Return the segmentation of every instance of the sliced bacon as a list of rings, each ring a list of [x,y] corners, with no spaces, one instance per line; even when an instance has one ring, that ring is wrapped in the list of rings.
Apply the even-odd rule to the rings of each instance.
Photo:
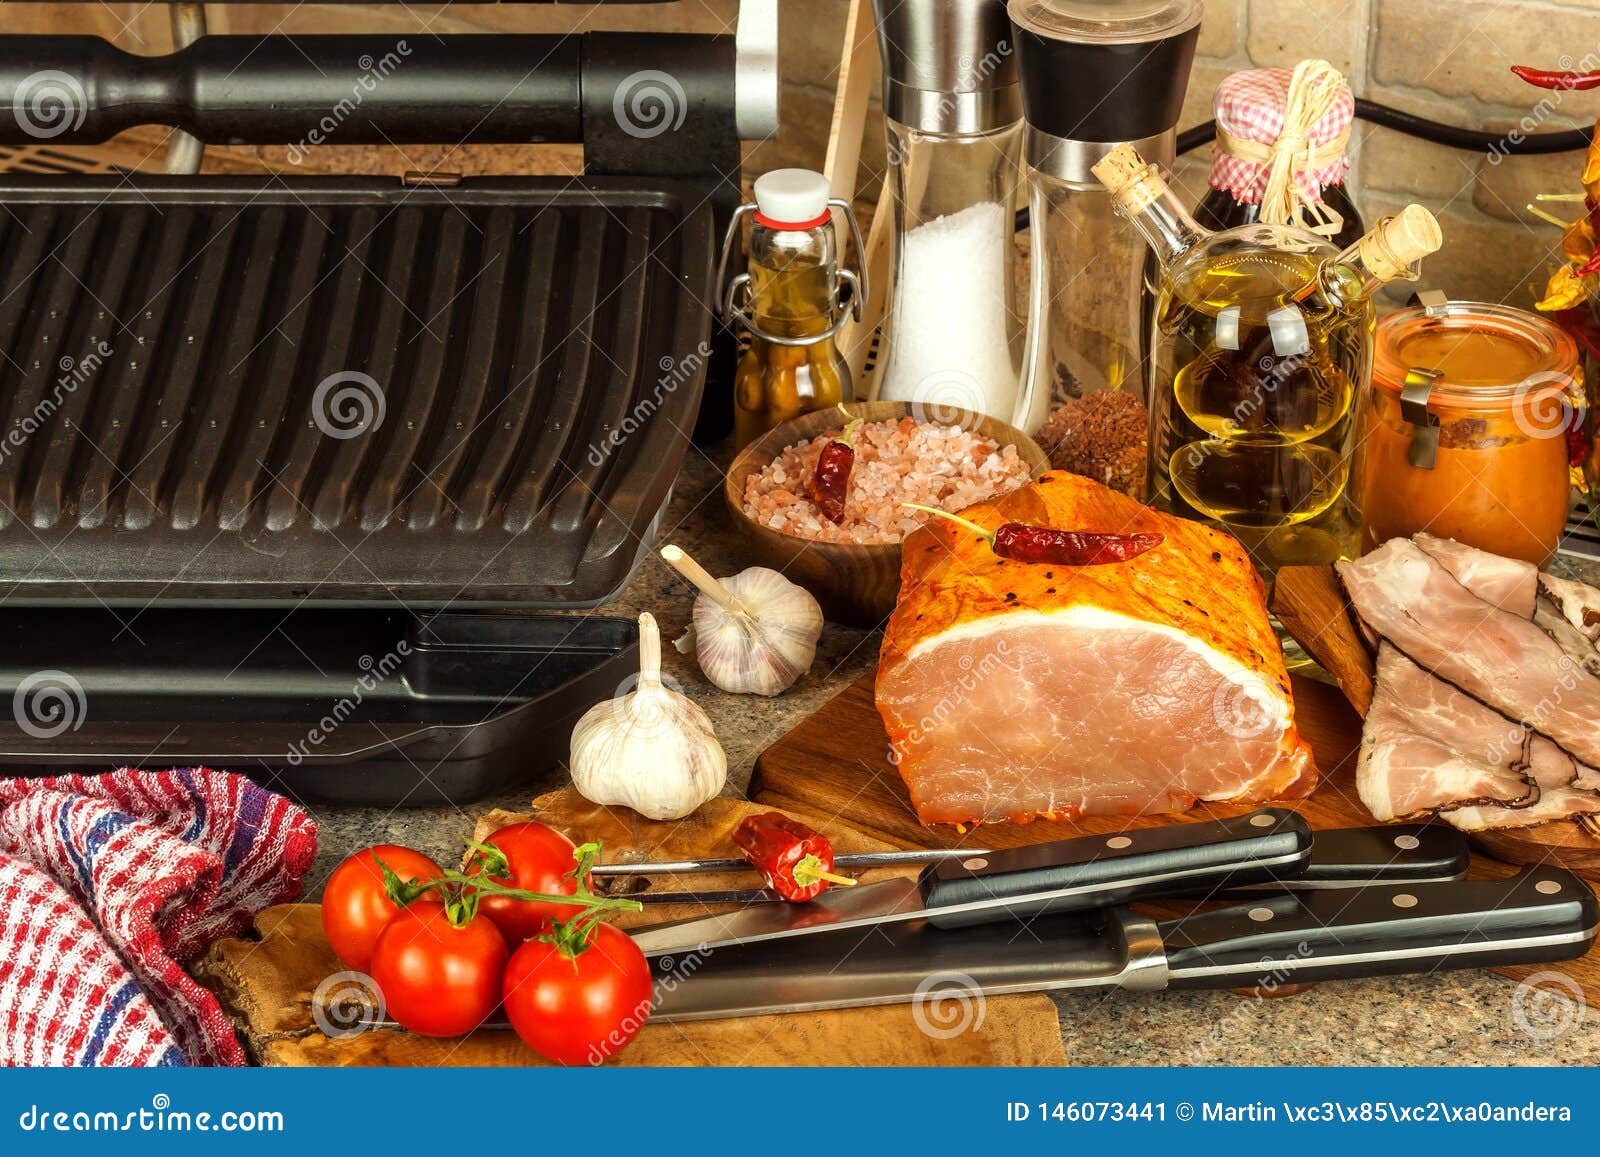
[[[1539,574],[1539,584],[1544,594],[1557,606],[1568,623],[1591,643],[1600,638],[1600,590],[1583,583],[1547,574]]]
[[[1412,536],[1413,543],[1439,562],[1447,571],[1478,598],[1525,619],[1532,619],[1538,590],[1539,572],[1531,562],[1501,556],[1452,540],[1420,532]]]
[[[1566,655],[1591,675],[1600,676],[1600,653],[1593,645],[1564,615],[1557,605],[1550,598],[1541,596],[1537,601],[1533,617],[1535,624],[1555,641]]]
[[[1526,757],[1532,737],[1520,727],[1446,683],[1429,675],[1387,642],[1379,644],[1375,694],[1364,725],[1357,769],[1357,793],[1376,819],[1383,821],[1420,815],[1442,808],[1496,802],[1510,808],[1530,806],[1540,798],[1540,789],[1530,772]],[[1551,744],[1541,769],[1547,776],[1564,784],[1576,775],[1572,761]]]
[[[1559,645],[1532,622],[1477,598],[1432,556],[1408,540],[1395,538],[1359,560],[1337,564],[1354,608],[1375,631],[1418,664],[1515,721],[1544,733],[1585,764],[1600,766],[1600,681],[1567,656]]]
[[[1584,816],[1600,815],[1600,793],[1572,788],[1558,788],[1543,793],[1537,802],[1527,807],[1474,806],[1440,812],[1441,818],[1464,832],[1522,828]]]

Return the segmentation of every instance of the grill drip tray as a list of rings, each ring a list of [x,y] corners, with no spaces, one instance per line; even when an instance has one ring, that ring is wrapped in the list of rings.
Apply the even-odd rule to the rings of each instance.
[[[0,703],[0,765],[6,774],[90,773],[121,767],[206,766],[238,770],[300,800],[341,804],[400,806],[467,803],[513,784],[538,785],[566,756],[571,725],[593,703],[613,696],[637,668],[637,625],[629,619],[556,615],[439,614],[419,617],[404,612],[157,609],[138,614],[64,608],[48,613],[0,610]]]
[[[618,590],[640,555],[686,450],[704,381],[714,245],[709,212],[683,187],[626,180],[482,179],[443,189],[361,178],[85,177],[58,180],[13,174],[0,180],[0,467],[0,596],[12,603],[364,602],[368,604],[590,606]]]

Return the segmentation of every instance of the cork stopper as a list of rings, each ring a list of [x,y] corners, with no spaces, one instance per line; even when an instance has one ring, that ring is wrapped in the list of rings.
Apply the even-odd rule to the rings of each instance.
[[[1094,175],[1116,199],[1128,216],[1137,215],[1163,195],[1166,188],[1165,182],[1158,170],[1143,159],[1132,145],[1122,143],[1091,167]]]
[[[1373,275],[1383,281],[1412,278],[1411,266],[1423,258],[1436,252],[1442,244],[1442,232],[1436,219],[1427,209],[1417,204],[1410,204],[1399,214],[1382,220],[1357,243],[1362,262]]]

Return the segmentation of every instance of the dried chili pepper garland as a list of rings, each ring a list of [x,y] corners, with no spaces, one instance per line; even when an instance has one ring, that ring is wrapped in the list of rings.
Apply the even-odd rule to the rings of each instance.
[[[853,438],[863,423],[863,419],[855,418],[848,421],[840,436],[830,441],[820,453],[814,474],[807,484],[807,495],[818,507],[825,518],[838,525],[843,521],[850,477],[854,465],[855,453]],[[838,408],[849,418],[848,412],[842,405]]]
[[[813,899],[831,885],[853,886],[857,880],[833,873],[834,854],[829,841],[809,827],[778,812],[768,812],[746,817],[733,832],[733,840],[753,866],[763,873],[767,885],[789,902],[803,902]]]
[[[1129,561],[1164,543],[1164,535],[1147,533],[1123,534],[1064,530],[1008,522],[991,531],[969,520],[934,507],[912,503],[903,503],[908,507],[927,512],[961,525],[985,539],[997,556],[1015,561],[1066,566],[1090,566]]]

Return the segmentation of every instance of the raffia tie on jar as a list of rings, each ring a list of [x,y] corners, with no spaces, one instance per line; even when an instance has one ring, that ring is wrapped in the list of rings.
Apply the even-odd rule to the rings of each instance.
[[[1354,113],[1354,99],[1342,74],[1324,59],[1301,61],[1294,69],[1258,69],[1233,74],[1220,85],[1215,98],[1216,140],[1210,184],[1227,191],[1240,201],[1260,204],[1260,219],[1271,224],[1292,224],[1331,238],[1344,224],[1344,216],[1322,199],[1323,188],[1342,180],[1350,164],[1345,154]]]

